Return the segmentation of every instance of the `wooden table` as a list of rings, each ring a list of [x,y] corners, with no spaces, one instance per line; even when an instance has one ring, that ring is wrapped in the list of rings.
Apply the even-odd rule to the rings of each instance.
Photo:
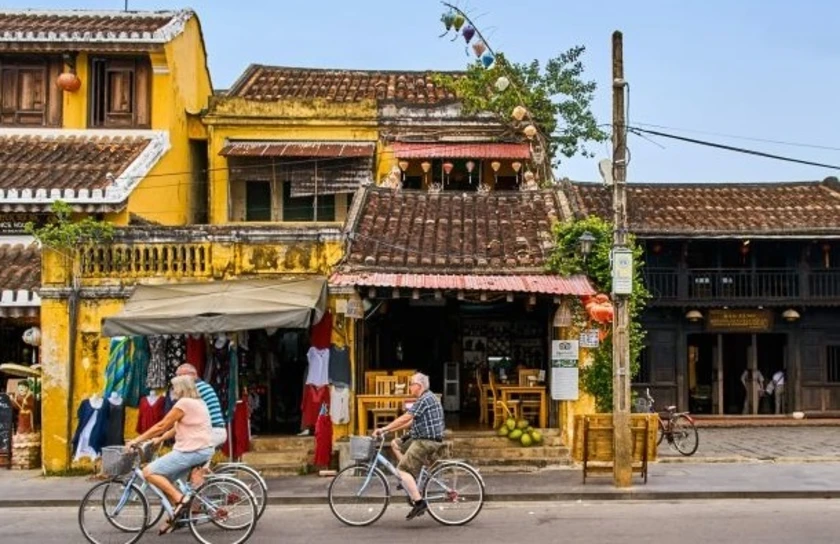
[[[496,387],[502,401],[506,402],[510,400],[514,397],[537,395],[540,399],[539,424],[539,429],[545,429],[548,425],[548,413],[547,390],[546,386],[530,386],[508,385],[497,385]]]
[[[357,409],[356,413],[358,434],[360,436],[367,436],[368,430],[367,418],[370,409],[376,408],[380,403],[399,402],[401,412],[404,406],[406,401],[414,401],[417,399],[410,395],[386,395],[364,394],[360,394],[356,396]]]

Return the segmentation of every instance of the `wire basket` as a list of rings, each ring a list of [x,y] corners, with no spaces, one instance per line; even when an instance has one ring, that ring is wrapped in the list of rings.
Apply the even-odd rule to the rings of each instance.
[[[124,446],[106,446],[102,448],[102,473],[111,477],[115,477],[127,474],[132,471],[135,452],[126,453]]]
[[[632,412],[637,413],[647,413],[651,412],[652,403],[648,399],[642,398],[637,398],[633,400]]]
[[[350,436],[350,457],[355,461],[367,461],[374,457],[376,449],[376,444],[372,437],[364,436]]]

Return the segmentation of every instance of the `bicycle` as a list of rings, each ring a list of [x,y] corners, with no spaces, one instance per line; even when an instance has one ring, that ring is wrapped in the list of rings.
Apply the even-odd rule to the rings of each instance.
[[[659,413],[659,429],[657,445],[661,444],[663,439],[667,438],[668,443],[684,456],[691,456],[697,451],[699,444],[699,435],[693,419],[688,412],[676,412],[676,406],[667,406],[665,412]],[[645,397],[649,404],[649,411],[655,414],[654,400],[650,394],[649,389],[645,389]]]
[[[103,471],[112,478],[97,484],[86,493],[79,506],[78,519],[79,526],[85,539],[92,544],[119,542],[126,544],[132,544],[140,539],[148,528],[149,503],[140,486],[145,483],[159,498],[164,510],[171,518],[174,513],[174,507],[160,490],[145,480],[140,466],[142,461],[148,460],[150,452],[147,443],[126,453],[122,446],[109,446],[102,450]],[[178,480],[174,484],[189,498],[182,515],[174,521],[175,529],[188,526],[195,539],[204,544],[227,542],[238,544],[247,541],[253,533],[256,525],[256,501],[252,493],[242,482],[227,476],[212,476],[194,491],[186,481]],[[96,528],[104,515],[106,523],[102,523],[104,535],[98,536]]]
[[[397,489],[402,489],[410,501],[397,468],[381,453],[385,442],[384,435],[378,440],[370,437],[356,436],[351,437],[351,455],[357,464],[346,467],[335,476],[328,489],[328,499],[331,511],[341,522],[351,526],[367,526],[380,519],[389,505],[391,493],[383,468],[397,480]],[[475,518],[482,509],[485,498],[485,488],[483,480],[477,470],[465,462],[458,460],[436,460],[430,467],[423,466],[417,480],[417,486],[428,505],[428,513],[440,524],[454,526],[465,525]],[[456,514],[464,506],[463,516]]]

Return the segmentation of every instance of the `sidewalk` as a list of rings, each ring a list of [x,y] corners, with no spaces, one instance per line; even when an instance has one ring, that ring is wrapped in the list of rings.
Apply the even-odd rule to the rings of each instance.
[[[484,476],[488,501],[643,500],[712,499],[840,498],[840,463],[758,463],[729,464],[701,463],[680,465],[664,463],[651,465],[648,485],[636,476],[631,489],[615,489],[611,476],[592,477],[586,485],[582,485],[581,470],[573,468],[524,474],[489,474]],[[76,506],[86,491],[95,484],[85,477],[43,478],[38,471],[19,472],[2,470],[0,474],[0,508]],[[316,476],[292,476],[268,480],[270,504],[325,504],[330,479]]]

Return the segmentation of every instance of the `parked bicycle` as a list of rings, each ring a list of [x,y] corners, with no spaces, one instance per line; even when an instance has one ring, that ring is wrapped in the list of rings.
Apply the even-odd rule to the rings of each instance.
[[[385,437],[376,438],[353,436],[351,440],[351,456],[358,463],[342,470],[335,476],[329,487],[328,496],[331,512],[343,523],[353,526],[364,526],[372,524],[384,514],[392,496],[390,487],[383,470],[388,472],[396,479],[397,485],[409,499],[398,470],[382,453]],[[483,480],[477,470],[465,462],[456,460],[437,460],[429,466],[423,466],[417,480],[418,489],[428,505],[428,513],[441,524],[454,526],[467,524],[477,516],[482,509],[485,497],[485,488]]]
[[[141,487],[145,484],[155,493],[167,514],[172,517],[175,509],[163,492],[145,480],[140,465],[151,457],[151,449],[147,443],[127,453],[122,446],[103,447],[103,472],[113,478],[96,484],[85,496],[79,506],[78,519],[80,528],[87,541],[93,544],[117,543],[132,544],[140,539],[149,527],[149,503]],[[174,521],[176,528],[188,526],[194,537],[203,544],[218,543],[240,544],[247,541],[254,531],[257,521],[256,499],[245,484],[229,476],[214,475],[205,479],[204,483],[194,490],[187,481],[178,480],[174,483],[189,499],[182,516]]]
[[[664,438],[667,438],[668,443],[684,456],[691,456],[697,451],[699,444],[699,436],[693,419],[688,412],[676,412],[676,406],[667,406],[665,412],[659,412],[659,432],[657,445],[661,444]],[[657,413],[654,406],[655,402],[648,389],[645,389],[645,396],[651,413]]]

